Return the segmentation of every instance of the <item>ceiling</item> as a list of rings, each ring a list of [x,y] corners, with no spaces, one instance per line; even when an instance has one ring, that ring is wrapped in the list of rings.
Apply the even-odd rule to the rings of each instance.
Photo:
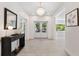
[[[37,15],[36,12],[40,5],[40,2],[19,2],[18,5],[22,8],[24,12],[28,14],[29,16],[33,16],[32,15],[34,16]],[[63,2],[43,2],[42,1],[41,6],[45,9],[46,13],[45,15],[53,15],[56,11],[56,9],[57,11],[59,7],[60,8],[63,4]]]
[[[10,8],[14,7],[14,9],[19,9],[17,10],[22,11],[26,14],[30,16],[36,16],[38,14],[36,12],[37,10],[40,6],[40,2],[6,2],[2,3],[1,1],[0,6],[1,4],[7,6],[8,7],[12,7]],[[59,8],[61,8],[63,6],[64,2],[41,2],[41,7],[43,7],[44,8],[46,12],[45,15],[50,15],[48,16],[54,15],[57,10],[59,10]]]

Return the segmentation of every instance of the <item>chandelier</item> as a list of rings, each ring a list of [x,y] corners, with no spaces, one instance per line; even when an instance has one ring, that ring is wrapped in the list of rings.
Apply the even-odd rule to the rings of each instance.
[[[38,17],[39,16],[43,16],[45,14],[45,10],[42,6],[42,3],[40,1],[40,5],[36,12],[37,12]]]

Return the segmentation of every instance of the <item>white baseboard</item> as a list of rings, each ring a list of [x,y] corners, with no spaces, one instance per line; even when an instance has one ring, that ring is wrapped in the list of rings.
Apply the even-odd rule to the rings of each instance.
[[[68,56],[72,56],[68,49],[66,48],[65,47],[65,52],[67,55]]]

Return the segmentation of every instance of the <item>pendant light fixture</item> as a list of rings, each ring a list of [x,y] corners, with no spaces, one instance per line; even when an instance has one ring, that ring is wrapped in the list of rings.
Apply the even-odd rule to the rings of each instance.
[[[42,16],[45,14],[45,10],[42,6],[42,3],[40,1],[40,5],[36,12],[37,12],[37,15]]]

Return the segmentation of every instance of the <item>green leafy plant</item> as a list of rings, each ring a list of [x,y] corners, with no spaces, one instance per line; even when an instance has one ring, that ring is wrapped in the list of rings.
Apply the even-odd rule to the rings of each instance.
[[[65,29],[65,25],[63,24],[56,24],[56,31],[64,31]]]
[[[36,23],[35,25],[37,30],[36,31],[36,32],[40,32],[40,23]]]
[[[42,32],[46,32],[47,23],[43,23],[42,26]]]

